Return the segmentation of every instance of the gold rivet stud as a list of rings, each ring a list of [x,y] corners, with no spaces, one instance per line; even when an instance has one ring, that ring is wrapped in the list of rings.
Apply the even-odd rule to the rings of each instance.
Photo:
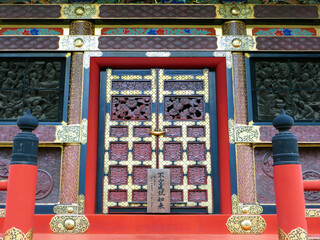
[[[68,207],[67,209],[68,213],[73,213],[74,211],[73,207]]]
[[[85,13],[85,9],[83,7],[79,7],[75,9],[75,11],[76,15],[81,16]]]
[[[245,213],[246,213],[250,210],[249,209],[248,207],[244,207],[243,209],[242,207],[242,212]]]
[[[74,228],[75,224],[74,220],[70,219],[67,219],[66,221],[65,219],[64,226],[67,230],[72,230]]]
[[[231,14],[235,16],[238,16],[240,13],[240,9],[237,7],[233,7],[231,10]]]
[[[74,40],[74,46],[77,47],[82,47],[84,43],[84,41],[80,38],[78,38]]]
[[[243,230],[247,231],[251,229],[252,227],[252,222],[249,220],[244,220],[241,222],[241,226]]]
[[[240,39],[236,38],[237,39],[233,39],[232,43],[233,47],[237,47],[236,48],[240,47],[242,43]]]

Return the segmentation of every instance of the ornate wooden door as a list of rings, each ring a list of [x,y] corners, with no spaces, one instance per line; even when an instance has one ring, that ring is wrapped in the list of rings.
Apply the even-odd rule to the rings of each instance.
[[[208,69],[192,70],[151,69],[141,70],[120,70],[106,69],[105,94],[100,104],[106,107],[101,108],[100,115],[104,116],[104,149],[100,153],[104,160],[102,178],[102,213],[135,211],[140,212],[146,212],[147,190],[147,170],[151,168],[169,168],[171,180],[171,201],[172,211],[213,213],[213,199],[212,162],[217,160],[211,150],[216,147],[212,145],[212,133],[211,129],[215,120],[214,80]]]

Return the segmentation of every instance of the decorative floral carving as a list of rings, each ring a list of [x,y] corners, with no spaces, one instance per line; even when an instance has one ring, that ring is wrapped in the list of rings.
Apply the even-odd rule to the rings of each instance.
[[[180,137],[182,136],[182,132],[181,127],[171,127],[167,126],[169,127],[165,127],[166,132],[164,136],[167,137]]]
[[[110,129],[110,137],[118,137],[116,138],[123,137],[127,137],[128,135],[128,127],[126,126],[111,126]]]
[[[202,185],[206,184],[207,180],[206,166],[189,166],[188,169],[188,184],[197,185]]]
[[[151,160],[152,150],[151,146],[151,142],[142,142],[140,143],[133,143],[133,160],[136,161],[149,161]]]
[[[149,168],[150,170],[150,166],[133,166],[132,175],[133,180],[133,184],[138,185],[146,185],[147,183],[147,172]]]
[[[164,97],[164,112],[165,120],[203,120],[204,118],[204,101],[203,97],[182,97],[174,96],[170,97],[166,96],[168,97]]]
[[[197,161],[205,161],[206,159],[206,147],[204,142],[199,143],[199,142],[190,143],[189,141],[187,148],[187,154],[188,160]]]
[[[136,137],[150,137],[151,134],[150,134],[148,130],[150,130],[150,127],[142,127],[134,126],[133,129],[133,136]]]
[[[183,200],[183,191],[181,190],[171,190],[170,195],[171,202],[182,202]]]
[[[207,191],[205,190],[189,190],[188,193],[188,200],[191,201],[198,202],[207,201]]]
[[[202,81],[164,81],[164,90],[172,91],[181,90],[204,90],[204,82]]]
[[[151,120],[151,97],[138,97],[134,96],[130,97],[131,96],[120,97],[116,96],[118,97],[112,97],[112,102],[111,119],[114,120]]]
[[[151,81],[114,81],[116,80],[112,81],[112,90],[122,91],[125,90],[140,90],[144,91],[147,90],[151,90]]]
[[[109,190],[109,201],[114,202],[126,202],[127,200],[127,191],[125,190]]]
[[[128,160],[128,143],[118,142],[111,142],[110,145],[109,155],[109,159],[112,160],[117,161]]]
[[[180,143],[176,143],[177,142],[173,143],[164,143],[164,150],[163,148],[164,156],[164,160],[167,161],[178,161],[182,160],[182,144]]]
[[[109,182],[110,184],[119,185],[127,184],[127,180],[128,176],[127,166],[110,166],[109,173]]]
[[[205,126],[188,126],[187,129],[187,136],[190,137],[205,137]]]
[[[182,185],[183,183],[183,170],[182,166],[167,166],[164,168],[170,169],[170,184],[173,185]]]
[[[133,199],[131,199],[135,202],[146,202],[147,200],[147,191],[143,190],[134,190],[132,194],[133,194]]]

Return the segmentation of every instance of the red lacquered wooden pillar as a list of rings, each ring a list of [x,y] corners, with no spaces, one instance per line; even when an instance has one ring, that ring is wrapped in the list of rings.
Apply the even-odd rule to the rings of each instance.
[[[17,124],[22,131],[15,136],[13,142],[13,148],[12,159],[10,164],[7,190],[6,209],[6,215],[4,225],[4,239],[32,239],[34,220],[35,198],[36,194],[37,172],[38,139],[32,132],[38,125],[37,119],[31,115],[29,109],[26,115],[18,119]]]
[[[299,159],[297,137],[289,131],[294,122],[292,118],[285,114],[284,110],[282,110],[280,115],[274,119],[273,124],[280,132],[274,136],[272,140],[274,164],[273,167],[275,188],[276,204],[278,225],[279,235],[279,239],[296,239],[307,240],[307,224],[305,214],[305,204],[303,183],[301,165]]]

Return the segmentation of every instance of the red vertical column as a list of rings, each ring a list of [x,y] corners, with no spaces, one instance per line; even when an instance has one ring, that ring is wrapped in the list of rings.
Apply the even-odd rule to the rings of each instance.
[[[275,191],[277,215],[279,232],[279,239],[287,239],[290,234],[290,239],[307,240],[307,224],[305,214],[305,206],[303,182],[298,150],[297,137],[289,131],[293,124],[293,119],[282,110],[281,114],[273,120],[273,124],[280,132],[274,136],[272,140],[273,150],[274,164],[273,168],[274,174]]]
[[[28,110],[27,114],[18,119],[17,123],[22,132],[17,134],[14,138],[13,143],[13,148],[12,159],[10,165],[7,191],[6,210],[6,215],[4,225],[4,239],[32,239],[34,220],[34,215],[37,179],[37,167],[38,139],[32,132],[38,125],[37,119],[32,116],[29,110]]]

